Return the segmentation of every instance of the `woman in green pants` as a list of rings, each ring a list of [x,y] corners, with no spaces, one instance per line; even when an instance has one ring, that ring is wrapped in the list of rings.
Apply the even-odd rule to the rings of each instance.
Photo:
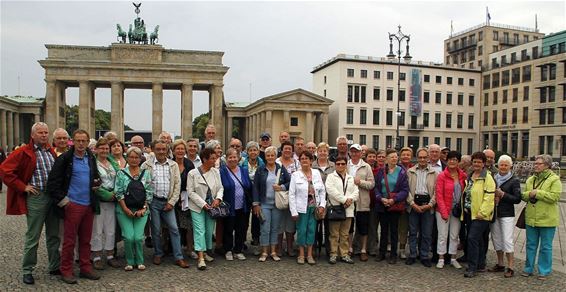
[[[142,153],[140,149],[136,147],[130,147],[127,152],[127,160],[128,166],[118,172],[116,178],[115,195],[121,208],[116,208],[116,216],[121,229],[125,245],[125,253],[127,264],[124,269],[127,271],[132,271],[134,266],[137,266],[138,270],[145,270],[143,251],[144,230],[149,214],[147,207],[152,200],[153,190],[151,183],[151,174],[148,172],[141,172],[140,168],[140,164]],[[136,180],[140,179],[145,191],[145,202],[142,208],[127,207],[124,197],[128,191],[128,187],[132,179]]]

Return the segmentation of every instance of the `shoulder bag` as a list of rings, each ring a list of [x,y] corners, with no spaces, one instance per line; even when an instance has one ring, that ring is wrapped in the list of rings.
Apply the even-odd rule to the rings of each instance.
[[[400,212],[400,213],[404,212],[406,208],[405,203],[403,200],[402,202],[398,202],[389,207],[385,207],[388,212]],[[388,183],[388,177],[387,179],[388,173],[387,174],[388,171],[386,167],[384,169],[384,178],[387,194],[388,192],[388,198],[391,199],[395,200],[397,193],[394,193],[390,191]]]
[[[275,204],[276,208],[281,210],[288,209],[289,207],[289,195],[288,190],[284,191],[283,190],[279,191],[275,191]],[[282,165],[277,173],[276,182],[279,186],[281,171],[282,173],[282,168],[283,166]]]
[[[342,221],[346,220],[346,212],[345,208],[343,204],[336,205],[332,205],[332,203],[328,199],[329,205],[328,209],[326,213],[328,221]],[[345,185],[343,190],[344,194],[344,196],[346,195],[347,185],[348,183],[346,179]]]
[[[223,201],[217,207],[213,208],[212,207],[207,210],[208,214],[210,215],[212,219],[215,219],[227,217],[230,215],[230,205]],[[211,205],[213,200],[211,190],[204,176],[200,167],[198,167],[198,170],[201,176],[204,180],[207,186],[207,193],[206,200],[207,204]]]

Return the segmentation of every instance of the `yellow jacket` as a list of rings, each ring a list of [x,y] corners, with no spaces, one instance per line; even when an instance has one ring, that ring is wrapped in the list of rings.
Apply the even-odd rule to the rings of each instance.
[[[470,192],[471,198],[471,219],[476,220],[477,214],[481,214],[483,218],[482,220],[491,221],[493,216],[495,203],[494,200],[494,195],[496,187],[495,181],[490,173],[484,168],[479,176],[474,182]],[[466,187],[468,184],[470,180],[466,180]]]

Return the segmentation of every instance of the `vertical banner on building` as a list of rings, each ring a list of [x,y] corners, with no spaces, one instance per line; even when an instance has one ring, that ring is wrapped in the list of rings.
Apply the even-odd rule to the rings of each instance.
[[[417,69],[412,69],[411,72],[410,98],[410,116],[421,116],[422,110],[422,91],[421,74],[421,70]]]

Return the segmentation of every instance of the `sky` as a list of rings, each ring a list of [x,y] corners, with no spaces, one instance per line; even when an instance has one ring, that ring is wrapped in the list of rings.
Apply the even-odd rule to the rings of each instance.
[[[397,26],[401,24],[403,33],[411,35],[411,54],[414,60],[443,62],[443,41],[449,37],[452,24],[455,33],[485,22],[487,6],[492,23],[534,28],[537,13],[539,30],[546,34],[566,29],[566,1],[364,1],[314,1],[309,2],[295,1],[266,2],[212,1],[142,1],[140,17],[145,21],[148,32],[160,24],[159,44],[167,49],[224,51],[223,63],[230,68],[224,79],[225,102],[250,102],[266,96],[298,88],[312,90],[312,68],[341,53],[355,55],[384,57],[389,51],[388,32],[397,32]],[[116,23],[127,28],[135,17],[132,1],[0,1],[0,95],[45,96],[44,70],[37,61],[47,57],[46,44],[107,46],[116,41]],[[137,130],[151,130],[151,90],[126,89],[125,94],[125,123]],[[163,129],[176,134],[180,133],[180,91],[164,91],[164,118]],[[208,111],[208,93],[194,91],[193,117]],[[96,89],[96,108],[110,111],[110,89]],[[66,93],[67,103],[73,105],[78,103],[78,88],[69,88]]]

